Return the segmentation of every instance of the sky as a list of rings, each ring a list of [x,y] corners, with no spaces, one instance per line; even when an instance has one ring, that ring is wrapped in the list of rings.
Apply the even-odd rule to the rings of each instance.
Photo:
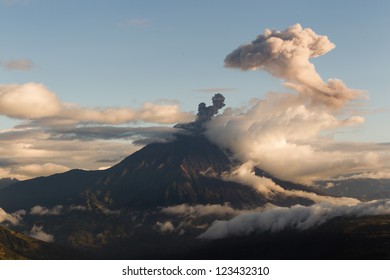
[[[263,68],[252,71],[227,65],[225,58],[241,45],[254,40],[267,29],[282,31],[299,23],[303,29],[309,28],[319,35],[326,36],[335,47],[320,56],[310,58],[322,80],[341,79],[348,88],[364,91],[365,98],[355,100],[353,105],[345,104],[338,113],[324,111],[325,117],[355,121],[352,125],[333,124],[331,136],[333,140],[313,158],[322,158],[325,152],[337,145],[338,155],[356,144],[353,156],[339,155],[343,162],[351,161],[353,157],[361,158],[368,167],[368,157],[375,157],[376,161],[388,159],[388,146],[390,135],[387,128],[390,118],[390,87],[387,82],[390,42],[388,34],[390,1],[152,1],[98,0],[68,1],[46,0],[1,0],[0,7],[0,177],[14,177],[23,179],[65,171],[72,168],[95,169],[108,167],[141,147],[137,142],[144,137],[166,137],[175,123],[194,120],[198,104],[202,102],[211,103],[211,96],[220,91],[225,97],[226,109],[245,110],[256,100],[269,100],[269,92],[287,93],[292,91],[283,84],[292,80]],[[227,113],[213,123],[208,134],[221,144],[236,151],[239,157],[272,171],[282,167],[269,161],[258,162],[258,158],[249,157],[238,147],[213,135],[214,130],[221,136],[227,131],[221,123],[236,120]],[[307,183],[321,175],[295,170],[285,178]],[[295,146],[301,143],[314,148],[314,141],[324,136],[323,127],[315,130],[315,137],[290,139]],[[377,165],[375,172],[388,171],[389,165]],[[345,172],[364,172],[353,164]],[[321,176],[339,175],[329,171],[323,172]],[[250,145],[247,138],[242,138],[241,145]],[[356,150],[367,150],[366,154],[356,154]],[[340,166],[330,162],[322,162],[327,166]],[[372,156],[372,150],[380,150],[377,155]],[[263,153],[265,148],[256,152]]]

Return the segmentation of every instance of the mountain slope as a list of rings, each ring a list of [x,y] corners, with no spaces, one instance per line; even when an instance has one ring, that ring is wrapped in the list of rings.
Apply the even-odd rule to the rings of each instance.
[[[88,205],[89,208],[134,209],[142,210],[181,204],[223,204],[227,203],[236,208],[254,208],[270,202],[277,205],[312,204],[310,200],[299,198],[287,197],[277,194],[271,198],[266,198],[252,188],[238,183],[222,180],[221,175],[225,172],[229,172],[234,165],[224,152],[201,135],[177,135],[177,139],[171,142],[150,144],[126,158],[112,168],[102,171],[94,171],[72,170],[65,173],[18,182],[0,191],[0,206],[10,212],[22,209],[27,210],[36,205],[51,207],[58,205]],[[294,188],[294,184],[281,181],[276,181],[283,187],[289,189]],[[277,180],[264,172],[257,170],[260,175]],[[301,190],[304,186],[296,186]]]
[[[20,233],[6,228],[0,225],[0,260],[4,260],[9,259],[13,260],[20,259],[61,259],[76,258],[76,254],[71,252],[67,249],[62,248],[55,245],[44,242],[24,235]]]
[[[137,208],[149,208],[187,203],[192,204],[223,204],[227,202],[237,207],[245,207],[257,205],[264,203],[263,197],[250,188],[236,183],[223,181],[218,175],[229,170],[233,166],[227,156],[216,146],[201,136],[179,136],[176,141],[168,143],[159,143],[151,144],[127,158],[106,172],[99,182],[94,186],[95,190],[105,191],[112,198],[117,206],[125,206]]]
[[[9,186],[10,185],[15,183],[19,181],[18,180],[14,178],[4,178],[0,179],[0,189],[2,189]]]
[[[274,197],[274,200],[267,200],[260,194],[251,188],[234,182],[228,182],[221,179],[220,175],[224,172],[228,172],[232,166],[230,159],[215,145],[202,136],[190,136],[178,135],[177,140],[167,143],[158,143],[150,144],[126,158],[118,164],[107,170],[101,171],[94,171],[72,170],[65,173],[18,182],[0,191],[0,206],[9,212],[21,209],[29,209],[36,205],[51,207],[58,205],[84,204],[93,205],[101,205],[112,208],[120,208],[145,209],[186,203],[191,204],[223,204],[228,203],[235,207],[242,208],[250,208],[260,206],[267,202],[284,205],[292,198]]]

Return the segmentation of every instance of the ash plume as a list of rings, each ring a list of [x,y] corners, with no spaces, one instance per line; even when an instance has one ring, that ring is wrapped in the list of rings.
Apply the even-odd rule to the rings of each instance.
[[[249,43],[242,45],[226,56],[225,61],[225,67],[232,68],[237,68],[245,71],[250,70],[264,70],[276,77],[281,78],[286,81],[286,87],[290,88],[298,92],[312,104],[317,105],[326,106],[330,108],[340,108],[347,102],[363,95],[362,91],[351,89],[345,86],[342,81],[335,79],[331,79],[327,82],[324,82],[309,59],[323,55],[332,50],[336,46],[325,36],[316,34],[312,29],[308,28],[303,29],[300,24],[296,24],[283,31],[279,31],[266,29],[262,35],[258,35],[257,38]]]
[[[238,69],[243,71],[262,70],[274,76],[282,79],[289,92],[270,92],[259,98],[251,100],[247,107],[226,110],[221,114],[204,123],[204,134],[214,143],[232,152],[236,159],[244,163],[248,162],[280,179],[308,185],[314,184],[316,180],[327,179],[349,173],[357,174],[390,171],[390,156],[388,148],[377,149],[375,144],[361,143],[337,143],[333,138],[335,134],[364,123],[364,116],[356,115],[358,102],[365,97],[365,92],[347,87],[341,80],[333,79],[324,82],[311,60],[332,50],[336,46],[325,36],[316,34],[312,29],[296,24],[282,31],[267,29],[253,41],[241,45],[225,57],[225,67]]]
[[[223,108],[225,105],[224,100],[225,102],[225,97],[220,93],[216,93],[212,98],[212,105],[206,107],[206,103],[202,102],[198,105],[198,111],[196,119],[194,122],[186,123],[180,123],[174,126],[176,128],[181,128],[186,130],[189,131],[197,133],[204,131],[203,124],[211,120],[214,115],[218,114],[219,109]]]
[[[203,102],[198,105],[198,110],[196,122],[202,122],[210,120],[214,115],[218,114],[218,110],[224,107],[225,106],[224,102],[225,98],[222,94],[218,93],[212,97],[212,105],[207,107],[205,103]]]

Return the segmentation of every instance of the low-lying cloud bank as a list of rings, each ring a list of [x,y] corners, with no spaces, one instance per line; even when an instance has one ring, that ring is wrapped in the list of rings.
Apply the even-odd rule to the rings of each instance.
[[[213,239],[217,239],[232,236],[242,236],[252,234],[250,233],[276,232],[288,229],[305,230],[317,226],[326,222],[333,218],[340,216],[356,217],[365,216],[386,215],[390,214],[390,200],[375,200],[377,201],[363,202],[352,206],[346,205],[336,205],[328,203],[319,203],[309,206],[295,205],[291,207],[283,207],[271,206],[267,209],[263,211],[244,214],[235,217],[228,221],[216,221],[198,238]]]

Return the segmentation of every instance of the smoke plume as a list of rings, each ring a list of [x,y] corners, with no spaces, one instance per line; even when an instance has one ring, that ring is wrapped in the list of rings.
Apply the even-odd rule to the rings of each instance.
[[[267,30],[250,43],[242,45],[228,55],[225,60],[225,66],[245,70],[263,70],[284,80],[287,87],[293,91],[286,93],[270,92],[262,99],[253,99],[247,108],[239,109],[228,109],[205,124],[206,129],[205,134],[211,141],[231,151],[240,162],[250,162],[278,178],[308,185],[317,180],[329,178],[348,173],[356,174],[381,171],[386,172],[390,171],[390,156],[387,147],[378,149],[372,145],[360,143],[338,143],[333,140],[333,136],[340,131],[362,124],[365,119],[361,116],[351,114],[347,109],[353,109],[354,101],[364,97],[364,91],[347,88],[342,81],[334,79],[324,82],[310,60],[331,51],[335,46],[326,36],[318,35],[308,28],[304,29],[298,24],[283,31]]]
[[[203,102],[199,104],[198,109],[197,117],[196,121],[200,122],[204,122],[210,120],[213,116],[217,114],[219,109],[223,108],[225,106],[224,102],[225,98],[222,94],[218,93],[212,97],[212,101],[213,105],[206,107],[206,104]]]
[[[302,29],[301,25],[296,24],[283,31],[279,31],[266,29],[264,33],[249,43],[240,46],[225,58],[225,67],[238,68],[242,70],[264,70],[276,77],[284,79],[287,87],[295,90],[309,100],[311,104],[323,105],[334,108],[338,108],[344,105],[347,101],[355,99],[363,94],[361,91],[350,89],[346,87],[342,81],[333,79],[325,83],[316,71],[314,65],[308,60],[327,53],[336,46],[325,36],[318,35],[308,28]]]

